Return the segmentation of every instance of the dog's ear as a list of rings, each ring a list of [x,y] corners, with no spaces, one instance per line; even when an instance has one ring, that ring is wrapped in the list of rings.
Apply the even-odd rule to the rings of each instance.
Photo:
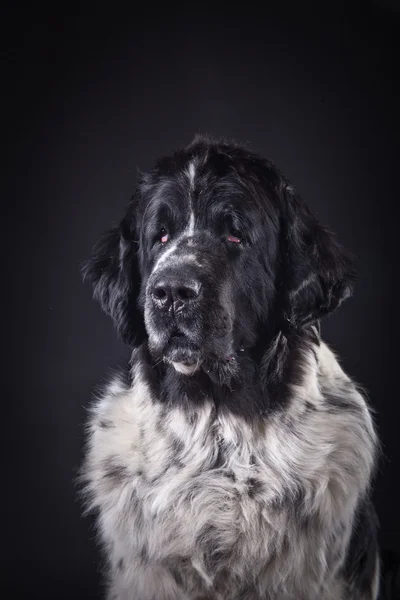
[[[82,266],[83,279],[91,284],[93,289],[93,296],[99,303],[104,312],[112,318],[119,335],[124,342],[130,345],[138,343],[143,339],[144,333],[143,319],[138,307],[138,300],[140,288],[140,277],[137,254],[136,207],[135,195],[131,201],[124,217],[119,224],[104,232],[94,247],[90,258]]]
[[[290,185],[284,185],[284,216],[282,220],[283,248],[284,253],[283,264],[283,275],[281,282],[286,323],[296,329],[320,319],[332,312],[348,297],[352,294],[355,275],[352,259],[339,244],[332,233],[321,225],[300,196],[296,194]]]

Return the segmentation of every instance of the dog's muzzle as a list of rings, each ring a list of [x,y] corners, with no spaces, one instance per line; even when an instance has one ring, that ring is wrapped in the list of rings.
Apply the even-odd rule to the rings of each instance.
[[[177,265],[165,265],[150,278],[146,291],[147,298],[146,303],[147,327],[149,334],[150,349],[158,356],[162,356],[168,362],[183,364],[199,364],[201,354],[203,346],[203,333],[200,325],[207,303],[204,282],[200,282],[200,276],[195,265],[184,262]]]
[[[183,242],[157,264],[146,283],[145,322],[149,338],[149,348],[154,358],[173,364],[176,370],[188,374],[197,370],[210,361],[224,360],[232,353],[233,333],[233,306],[230,301],[229,286],[229,267],[225,253],[217,246],[215,250],[210,246],[186,246]]]

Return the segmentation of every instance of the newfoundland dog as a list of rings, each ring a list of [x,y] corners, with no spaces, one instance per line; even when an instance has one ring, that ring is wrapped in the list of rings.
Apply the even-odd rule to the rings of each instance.
[[[96,514],[99,538],[107,560],[107,599],[121,600],[375,600],[378,596],[380,562],[376,539],[376,518],[369,496],[378,447],[374,425],[365,398],[320,335],[320,321],[351,295],[354,278],[352,262],[329,231],[322,227],[288,181],[270,161],[234,143],[197,136],[189,146],[157,161],[152,171],[143,175],[121,221],[102,236],[83,270],[103,310],[112,317],[119,335],[133,349],[129,367],[110,381],[89,411],[85,459],[81,474],[86,510]]]

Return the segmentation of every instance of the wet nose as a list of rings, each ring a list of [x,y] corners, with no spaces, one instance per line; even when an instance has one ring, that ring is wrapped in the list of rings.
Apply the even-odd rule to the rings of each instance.
[[[174,306],[175,310],[181,310],[188,306],[191,303],[199,298],[201,287],[201,283],[194,281],[169,281],[165,279],[158,279],[153,285],[151,291],[151,296],[155,305],[160,309],[167,310],[172,306]]]

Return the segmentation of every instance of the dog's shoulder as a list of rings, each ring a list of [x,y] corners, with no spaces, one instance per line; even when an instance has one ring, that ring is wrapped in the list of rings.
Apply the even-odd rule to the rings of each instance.
[[[321,341],[317,349],[317,361],[316,378],[318,393],[315,397],[315,424],[319,423],[321,432],[327,431],[332,439],[333,447],[337,447],[344,457],[348,451],[348,456],[353,455],[359,458],[363,457],[369,469],[374,462],[378,443],[371,409],[364,391],[343,368],[337,355],[326,342]]]
[[[349,422],[353,424],[358,422],[364,426],[374,443],[378,443],[373,422],[371,407],[369,405],[365,391],[358,385],[352,377],[347,374],[341,365],[338,356],[327,343],[321,341],[318,347],[317,354],[317,381],[319,392],[319,407],[344,422]]]
[[[286,408],[272,417],[267,425],[263,444],[268,453],[274,456],[274,464],[279,466],[282,480],[290,481],[293,475],[309,489],[320,489],[322,498],[331,496],[333,504],[337,508],[339,500],[345,504],[367,488],[371,472],[375,466],[377,451],[377,438],[370,409],[363,394],[353,380],[345,373],[335,354],[325,342],[321,341],[311,347],[303,357],[303,379],[291,388],[291,399]]]
[[[113,374],[92,403],[87,421],[86,457],[81,472],[81,476],[89,502],[89,509],[104,502],[105,498],[117,488],[116,484],[140,476],[140,466],[143,461],[142,450],[143,427],[150,427],[158,407],[152,407],[151,389],[140,375],[140,370],[143,360],[138,350],[132,356],[130,367]]]

